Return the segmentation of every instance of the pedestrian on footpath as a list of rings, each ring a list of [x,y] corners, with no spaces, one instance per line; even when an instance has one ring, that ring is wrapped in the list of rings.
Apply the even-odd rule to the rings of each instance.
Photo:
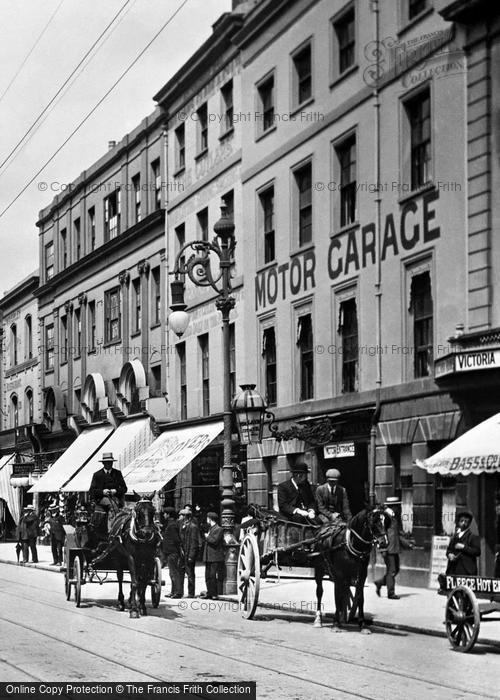
[[[171,584],[171,591],[165,597],[180,599],[183,595],[180,573],[180,566],[182,553],[181,546],[181,539],[176,509],[172,507],[166,507],[163,512],[164,516],[163,537],[161,548],[168,567]]]
[[[456,520],[456,530],[449,543],[447,550],[448,566],[447,564],[446,575],[471,576],[477,576],[478,569],[477,564],[477,559],[481,553],[480,538],[472,533],[471,528],[473,520],[473,515],[471,511],[463,509],[457,513]]]
[[[400,568],[400,553],[401,549],[413,549],[413,543],[403,535],[401,524],[401,514],[400,510],[401,500],[396,496],[388,496],[384,504],[387,509],[391,511],[391,523],[387,531],[388,543],[388,547],[383,553],[384,560],[386,568],[386,572],[383,577],[375,581],[376,592],[379,597],[382,586],[387,586],[388,599],[395,600],[401,599],[395,592],[395,580]]]
[[[204,552],[205,572],[205,577],[207,589],[205,598],[217,600],[219,594],[223,594],[223,585],[225,568],[224,563],[224,548],[223,529],[218,524],[218,514],[210,511],[207,515],[207,524],[209,529],[205,536],[205,548]]]
[[[24,508],[23,513],[20,519],[18,529],[18,542],[21,544],[23,557],[23,564],[28,563],[30,550],[33,563],[38,563],[38,556],[36,542],[39,532],[39,520],[33,505],[29,505]]]
[[[180,594],[184,592],[184,577],[187,576],[188,590],[188,597],[195,598],[195,565],[200,546],[200,532],[198,527],[192,520],[192,512],[188,509],[184,508],[179,512],[180,520],[180,530],[181,546],[182,552],[180,562]]]
[[[57,506],[54,505],[49,508],[49,516],[47,523],[49,528],[50,540],[53,561],[51,565],[63,565],[63,544],[65,539],[64,520]]]

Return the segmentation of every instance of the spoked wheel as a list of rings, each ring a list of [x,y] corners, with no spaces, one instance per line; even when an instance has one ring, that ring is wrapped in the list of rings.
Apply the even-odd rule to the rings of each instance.
[[[76,556],[74,562],[74,567],[73,567],[75,583],[75,595],[76,607],[80,607],[81,600],[82,568],[81,560],[79,556]]]
[[[238,596],[242,616],[247,619],[252,619],[255,613],[257,607],[260,585],[260,557],[258,543],[256,538],[253,534],[248,533],[241,544],[238,557],[238,574],[237,578]]]
[[[158,608],[160,601],[161,596],[162,578],[162,568],[160,559],[156,556],[154,566],[154,577],[153,581],[151,585],[151,599],[153,608]]]
[[[480,626],[480,615],[478,603],[476,598],[471,590],[463,585],[452,590],[449,595],[446,606],[446,615],[445,620],[447,636],[454,651],[463,652],[467,652],[472,649],[478,637]]]
[[[65,588],[66,600],[70,600],[71,596],[71,584],[69,578],[69,574],[68,567],[66,567],[66,569],[64,573],[64,584]]]

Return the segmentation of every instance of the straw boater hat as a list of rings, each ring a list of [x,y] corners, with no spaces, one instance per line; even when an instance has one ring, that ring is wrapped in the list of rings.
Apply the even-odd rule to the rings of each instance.
[[[401,504],[402,503],[401,499],[397,496],[389,496],[385,499],[384,503],[389,506]]]
[[[111,452],[104,452],[103,451],[101,460],[98,460],[102,463],[107,462],[113,461],[111,462],[116,462],[117,460],[113,457],[113,453]]]

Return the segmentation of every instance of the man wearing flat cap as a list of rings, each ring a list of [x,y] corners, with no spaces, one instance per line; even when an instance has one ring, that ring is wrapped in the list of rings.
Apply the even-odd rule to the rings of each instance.
[[[338,484],[340,477],[340,472],[333,468],[326,471],[326,476],[327,482],[319,486],[316,491],[316,502],[318,514],[318,519],[325,524],[337,521],[340,519],[348,523],[352,517],[347,494],[346,489]]]
[[[104,452],[100,461],[103,465],[101,469],[95,472],[93,476],[89,491],[90,498],[97,504],[93,516],[92,523],[100,539],[107,539],[109,521],[123,506],[123,500],[126,493],[127,489],[124,479],[120,470],[113,468],[113,463],[117,461],[110,452]]]
[[[311,485],[307,478],[309,467],[305,462],[298,462],[291,469],[292,477],[278,485],[278,506],[280,514],[288,520],[303,524],[316,524],[315,501]]]
[[[456,530],[449,543],[447,550],[448,565],[445,573],[449,575],[477,576],[478,569],[477,564],[477,559],[481,553],[480,538],[471,532],[471,527],[473,520],[473,515],[471,511],[464,509],[457,511],[456,520]]]

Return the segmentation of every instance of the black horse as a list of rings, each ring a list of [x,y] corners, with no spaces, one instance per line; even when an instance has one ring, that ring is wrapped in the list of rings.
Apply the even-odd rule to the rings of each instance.
[[[153,579],[157,549],[162,537],[155,521],[155,510],[152,500],[154,493],[139,498],[133,509],[126,508],[118,512],[111,524],[107,542],[98,542],[91,526],[81,521],[81,530],[79,538],[82,542],[79,546],[89,547],[88,567],[90,573],[106,560],[110,567],[116,569],[119,587],[118,598],[118,608],[123,611],[126,607],[123,592],[123,575],[125,570],[129,570],[130,582],[129,610],[131,619],[147,615],[145,596],[147,587]],[[86,535],[87,543],[83,544]]]
[[[351,519],[348,526],[326,525],[318,532],[318,540],[313,557],[315,574],[317,605],[314,627],[322,627],[321,606],[323,591],[323,578],[326,572],[334,583],[335,611],[332,630],[338,632],[347,620],[347,612],[350,600],[350,585],[356,586],[349,619],[350,622],[357,608],[359,628],[362,633],[369,634],[370,630],[365,626],[364,609],[364,590],[370,554],[374,545],[383,548],[387,546],[387,529],[390,523],[390,513],[381,506],[375,506],[361,511]]]

